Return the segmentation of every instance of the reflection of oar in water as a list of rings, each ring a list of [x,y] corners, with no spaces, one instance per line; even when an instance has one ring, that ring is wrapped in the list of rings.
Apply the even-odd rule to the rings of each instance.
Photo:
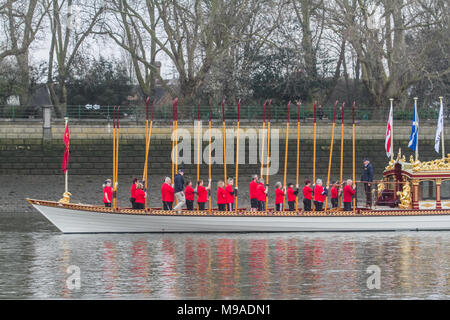
[[[286,131],[285,144],[285,154],[284,173],[284,177],[283,184],[284,192],[288,191],[287,190],[286,185],[287,165],[288,149],[289,128],[289,113],[290,101],[288,102],[287,113]],[[284,195],[283,200],[283,205],[282,209],[284,212],[285,208],[285,201],[286,197]]]
[[[153,117],[153,102],[152,105],[152,110],[151,114],[150,127],[146,129],[146,135],[147,133],[146,140],[146,148],[145,161],[144,168],[143,179],[145,183],[145,190],[147,193],[148,181],[148,159],[150,143],[152,133]],[[148,126],[148,108],[149,98],[147,98],[146,105],[146,118],[147,116],[146,126]],[[145,199],[145,204],[144,208],[147,209],[147,196]]]
[[[235,176],[236,184],[236,190],[238,187],[238,182],[239,162],[239,122],[240,104],[241,100],[239,98],[237,109],[237,135],[236,154],[236,161],[235,165],[236,171],[236,178]],[[238,208],[238,195],[236,192],[235,199],[235,211],[237,214]]]
[[[335,123],[336,109],[336,108],[338,101],[336,101],[334,107],[333,117],[332,130],[331,140],[330,147],[329,163],[328,168],[327,181],[326,186],[329,186],[330,180],[331,167],[333,150],[334,142]],[[327,211],[328,197],[328,195],[325,200],[325,209],[324,207],[325,212]]]

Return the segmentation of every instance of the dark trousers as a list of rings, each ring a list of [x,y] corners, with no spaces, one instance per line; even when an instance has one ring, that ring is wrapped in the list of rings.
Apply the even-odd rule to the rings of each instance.
[[[332,207],[333,208],[337,208],[338,206],[338,198],[333,198],[331,199]]]
[[[104,203],[105,205],[105,207],[111,207],[111,203]]]
[[[275,210],[278,211],[282,211],[283,203],[279,203],[281,204],[275,204]]]
[[[364,187],[366,196],[366,206],[372,206],[372,198],[371,187],[368,183],[364,183]]]
[[[133,209],[136,209],[135,204],[135,200],[137,199],[133,198],[130,198],[130,201]]]
[[[288,201],[289,211],[295,211],[295,207],[296,201]]]
[[[144,203],[139,203],[135,202],[135,209],[144,209]]]
[[[205,210],[205,204],[207,203],[203,202],[197,202],[199,209],[200,210]]]
[[[318,211],[322,211],[323,209],[323,202],[315,201],[314,202],[315,206],[315,210]]]
[[[352,202],[344,202],[344,211],[352,211]]]
[[[304,211],[311,211],[311,204],[312,204],[311,200],[307,199],[304,199],[303,201],[304,207]]]
[[[226,211],[226,204],[218,204],[218,210],[221,211]]]
[[[173,202],[169,202],[163,201],[163,210],[172,210],[172,208]]]
[[[265,201],[258,201],[258,211],[265,211],[265,207],[266,203]]]
[[[187,210],[194,210],[193,206],[194,202],[194,200],[186,200],[186,204]]]
[[[234,203],[227,203],[227,211],[234,211]]]

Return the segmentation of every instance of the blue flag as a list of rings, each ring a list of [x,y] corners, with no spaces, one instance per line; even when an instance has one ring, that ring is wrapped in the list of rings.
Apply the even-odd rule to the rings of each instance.
[[[417,106],[415,106],[412,126],[411,133],[408,145],[408,147],[414,151],[416,151],[416,150],[418,143],[419,122],[419,117],[417,111]]]

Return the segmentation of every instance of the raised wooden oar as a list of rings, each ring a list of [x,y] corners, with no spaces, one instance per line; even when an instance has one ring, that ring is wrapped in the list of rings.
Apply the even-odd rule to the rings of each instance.
[[[200,177],[200,137],[201,129],[200,110],[200,100],[199,98],[197,109],[198,122],[197,123],[198,127],[197,138],[197,182],[199,181]],[[197,201],[197,211],[199,210],[199,206]]]
[[[209,147],[208,166],[208,177],[209,179],[208,184],[211,179],[211,100],[209,103],[209,125],[208,123],[209,129]],[[211,190],[208,190],[208,209],[210,215],[211,213]]]
[[[297,105],[298,109],[297,132],[297,149],[296,168],[296,185],[300,184],[299,183],[299,150],[300,132],[300,108],[301,102],[298,102]],[[298,195],[296,198],[296,212],[298,209]]]
[[[288,102],[287,113],[286,131],[285,142],[285,153],[284,172],[283,186],[285,189],[285,193],[286,191],[286,185],[287,167],[288,149],[289,129],[289,119],[290,115],[289,113],[290,101]],[[283,212],[285,209],[285,201],[286,197],[283,197]]]
[[[239,120],[240,108],[240,104],[241,100],[239,98],[237,109],[237,135],[236,150],[236,154],[235,171],[236,169],[235,176],[235,185],[237,189],[238,187],[238,183],[239,163],[239,127],[240,125]],[[236,193],[235,198],[235,211],[237,214],[238,208],[238,196]]]
[[[329,186],[330,180],[331,167],[333,151],[334,141],[335,124],[336,110],[337,105],[338,101],[336,101],[334,107],[333,117],[332,128],[331,140],[330,147],[330,151],[328,168],[327,181],[326,186]],[[325,200],[325,212],[327,211],[328,197],[328,195]]]
[[[115,173],[116,181],[114,185],[113,184],[113,189],[115,193],[113,204],[114,209],[117,209],[118,186],[118,166],[119,148],[119,144],[120,128],[119,124],[120,120],[120,115],[119,110],[120,112],[120,106],[118,106],[116,114],[117,118],[116,129],[117,133],[116,134],[116,145],[115,152],[116,150],[116,155],[115,164],[116,162],[115,169]]]
[[[223,155],[224,173],[224,182],[226,186],[227,180],[227,174],[226,155],[226,135],[225,116],[225,110],[224,106],[225,104],[225,100],[223,100],[222,103],[222,111],[223,119],[222,117],[223,131]]]
[[[208,184],[211,179],[211,100],[209,103],[209,146],[208,166],[208,177],[209,179]],[[208,209],[210,215],[211,213],[211,189],[209,189],[208,192]]]
[[[175,127],[175,110],[177,102],[177,99],[175,99],[173,103],[173,114],[172,133],[172,183],[174,183],[175,167],[175,132],[176,128]]]
[[[146,144],[146,149],[145,162],[144,169],[143,178],[145,185],[145,189],[147,192],[148,182],[148,162],[149,150],[152,132],[153,118],[153,113],[154,107],[152,102],[152,107],[150,125],[149,129],[145,130],[147,131]],[[148,122],[148,106],[149,98],[147,98],[147,124]],[[144,208],[147,209],[147,197],[145,200],[145,204]]]
[[[340,158],[340,186],[342,189],[343,181],[343,160],[344,140],[344,112],[345,102],[343,102],[342,107],[342,114],[341,133],[341,139]],[[342,203],[342,197],[339,197],[339,207],[341,207]]]
[[[267,142],[267,154],[266,173],[266,184],[268,187],[269,183],[269,167],[270,147],[270,141],[271,131],[270,133],[271,119],[270,110],[271,100],[269,100],[268,109],[268,123]],[[268,193],[266,196],[266,204],[265,208],[267,212],[268,209]]]
[[[113,106],[113,166],[112,185],[113,190],[115,185],[116,179],[116,123],[115,125],[116,119],[115,120],[116,114],[116,106]],[[115,196],[113,191],[113,199],[111,199],[114,206],[114,201]]]
[[[352,116],[353,120],[352,129],[352,141],[353,149],[352,147],[353,159],[353,181],[357,180],[356,179],[355,172],[355,102],[353,102],[352,109]],[[356,208],[356,197],[354,197],[353,200],[353,212],[355,212]]]
[[[315,186],[316,166],[316,115],[317,101],[315,101],[314,104],[314,118],[313,137],[313,183]],[[312,203],[313,211],[315,211],[315,207],[314,200]]]
[[[178,108],[177,103],[178,105],[178,99],[176,99],[175,106],[175,174],[178,174]],[[177,198],[176,201],[178,204]]]
[[[265,131],[266,113],[266,107],[267,99],[264,103],[263,112],[263,118],[262,137],[261,157],[261,161],[260,176],[258,177],[262,178],[263,176],[264,160],[263,162],[264,157],[265,139]]]

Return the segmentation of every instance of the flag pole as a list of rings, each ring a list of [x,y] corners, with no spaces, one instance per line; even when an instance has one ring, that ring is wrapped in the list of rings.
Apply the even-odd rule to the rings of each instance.
[[[289,113],[290,101],[288,102],[287,111],[287,118],[286,127],[285,146],[285,152],[284,171],[284,175],[283,186],[286,193],[286,185],[287,165],[288,149],[289,129],[289,119],[290,115]],[[285,201],[286,197],[284,195],[283,200],[283,206],[282,210],[285,211]]]
[[[262,134],[262,138],[261,157],[261,163],[260,174],[260,178],[262,178],[263,177],[264,159],[265,138],[265,131],[266,113],[266,107],[267,99],[264,103],[263,112],[264,116],[263,121]]]
[[[419,156],[418,144],[419,136],[417,131],[417,133],[416,140],[417,138],[415,152],[416,161],[418,160]],[[417,122],[418,116],[417,107],[417,103],[418,97],[414,97],[415,113],[415,122]]]
[[[393,126],[391,126],[391,151],[392,149],[391,156],[391,160],[393,160],[394,156],[394,141],[393,130]],[[395,99],[391,98],[388,100],[390,100],[390,104],[392,111],[393,109],[393,100]]]
[[[353,174],[352,177],[354,182],[355,180],[356,175],[355,172],[355,102],[353,102],[352,109],[352,116],[353,120],[352,129],[352,149],[353,167]],[[357,211],[356,210],[356,197],[354,197],[353,200],[353,212]]]
[[[335,123],[336,112],[336,108],[338,103],[338,101],[336,101],[334,107],[333,117],[332,130],[332,134],[330,148],[329,162],[328,169],[327,182],[326,186],[329,186],[330,177],[331,169],[332,158],[334,141]],[[325,212],[327,211],[328,197],[328,195],[325,200]]]
[[[445,156],[445,149],[444,136],[445,138],[444,131],[444,121],[442,121],[442,126],[441,137],[442,153],[442,157],[444,160]],[[443,109],[443,96],[441,96],[439,97],[440,101],[440,104]]]
[[[315,101],[314,104],[314,120],[313,139],[313,184],[315,185],[316,166],[316,115],[317,101]],[[314,202],[313,200],[313,211],[315,211],[315,207]]]
[[[269,165],[270,147],[270,134],[271,136],[270,127],[271,125],[270,120],[271,122],[270,110],[271,100],[269,100],[268,109],[268,116],[267,143],[267,154],[266,173],[266,184],[268,187],[269,183]],[[266,212],[268,209],[268,193],[266,196]]]
[[[239,98],[237,109],[237,135],[236,154],[236,161],[235,165],[236,173],[235,172],[236,178],[235,176],[236,184],[236,188],[238,188],[238,182],[239,162],[239,128],[240,124],[239,122],[240,104],[241,100]],[[237,214],[238,208],[238,196],[236,193],[235,200],[235,211]]]
[[[344,112],[345,102],[343,102],[342,105],[342,113],[341,132],[341,150],[340,157],[340,186],[342,189],[343,181],[343,160],[344,140]],[[342,203],[342,197],[339,197],[339,207],[341,207]]]
[[[297,149],[296,168],[296,186],[298,186],[299,182],[299,150],[300,132],[300,108],[301,102],[298,102],[297,105],[298,112],[297,127]],[[298,195],[296,198],[296,212],[298,209]]]

